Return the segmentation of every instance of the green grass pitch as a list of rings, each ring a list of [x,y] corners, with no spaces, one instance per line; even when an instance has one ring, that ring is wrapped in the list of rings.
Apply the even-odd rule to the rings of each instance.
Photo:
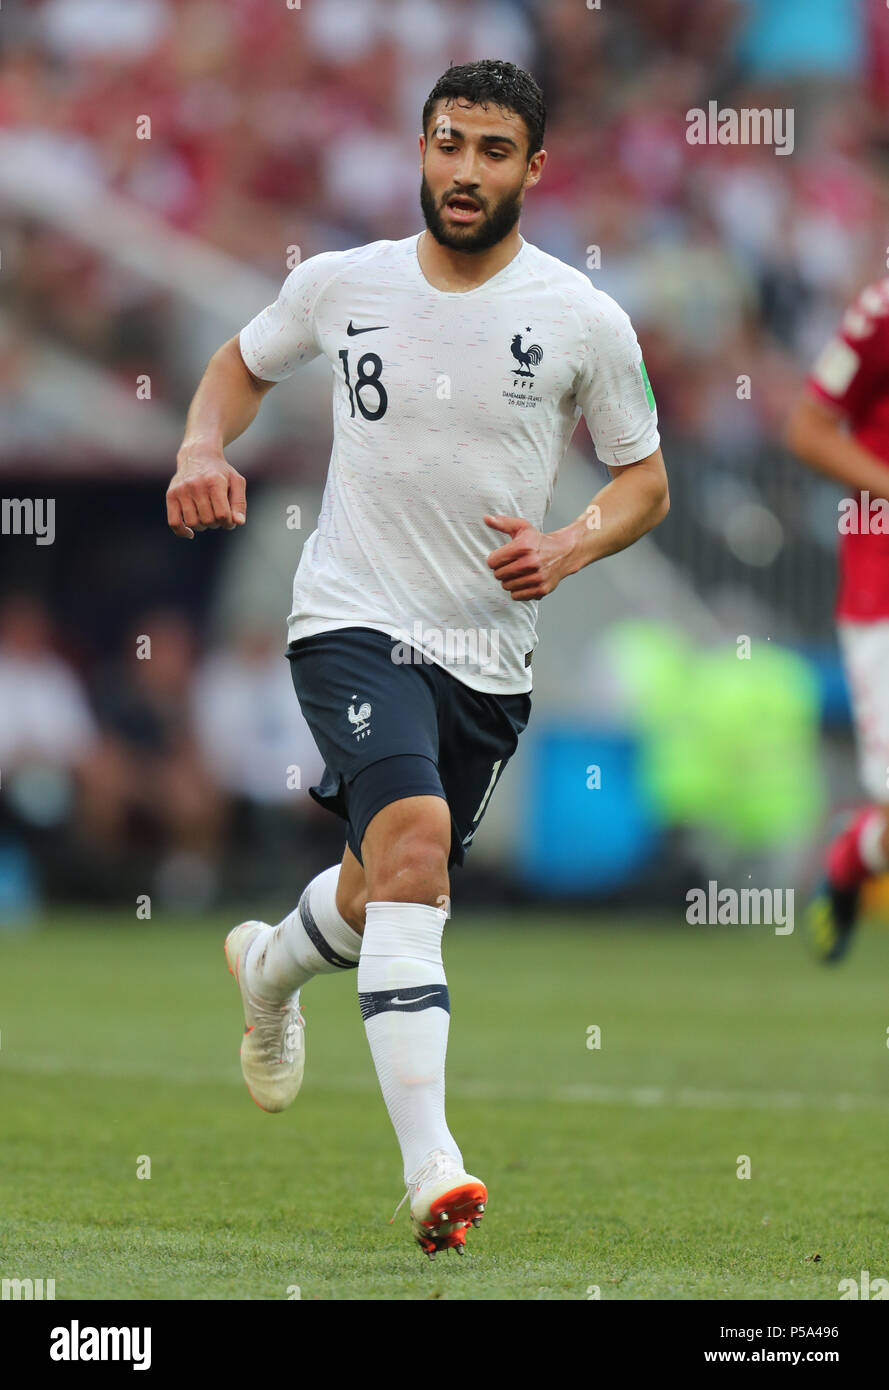
[[[357,1006],[355,974],[318,979],[306,987],[307,1065],[303,1091],[290,1111],[270,1117],[253,1105],[240,1079],[240,1001],[221,952],[229,920],[190,921],[62,914],[28,935],[0,934],[0,1276],[55,1279],[56,1299],[584,1299],[597,1287],[602,1299],[837,1299],[842,1278],[887,1277],[886,1155],[889,1137],[889,933],[870,925],[843,966],[825,970],[808,957],[801,930],[782,938],[766,927],[697,927],[627,918],[525,912],[518,917],[475,917],[458,912],[444,939],[452,1000],[448,1114],[467,1166],[489,1186],[489,1209],[463,1260],[443,1255],[428,1263],[410,1239],[406,1207],[388,1224],[402,1191],[398,1150],[379,1096]],[[137,1178],[140,1155],[150,1158],[150,1178]]]

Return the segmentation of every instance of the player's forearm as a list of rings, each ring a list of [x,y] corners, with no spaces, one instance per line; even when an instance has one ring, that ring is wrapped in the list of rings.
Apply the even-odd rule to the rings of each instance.
[[[175,535],[192,540],[198,531],[220,528],[232,530],[246,522],[246,483],[242,475],[227,462],[223,452],[226,446],[244,432],[255,417],[263,395],[272,385],[252,377],[242,359],[236,336],[221,347],[210,360],[189,409],[183,441],[177,453],[175,473],[166,494],[168,524]]]
[[[627,548],[662,521],[669,511],[669,491],[662,468],[648,471],[641,465],[629,465],[598,493],[584,513],[563,530],[571,548],[571,574],[597,560]]]
[[[229,444],[243,434],[255,418],[264,395],[273,383],[259,383],[252,377],[242,359],[237,335],[222,346],[211,358],[189,408],[180,455],[201,448],[220,453]]]
[[[872,496],[889,499],[889,468],[841,427],[827,411],[807,400],[799,405],[791,417],[785,435],[786,446],[802,461],[814,470],[841,484],[851,491],[868,491]]]

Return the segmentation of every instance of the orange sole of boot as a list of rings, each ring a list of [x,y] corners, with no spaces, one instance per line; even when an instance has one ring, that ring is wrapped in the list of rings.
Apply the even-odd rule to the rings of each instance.
[[[455,1187],[438,1198],[430,1206],[430,1217],[421,1224],[429,1233],[428,1238],[417,1237],[418,1243],[431,1259],[438,1251],[454,1248],[462,1255],[466,1240],[466,1231],[470,1225],[479,1226],[487,1203],[487,1190],[481,1182],[472,1182]],[[434,1233],[439,1226],[461,1222],[457,1229],[439,1236]]]

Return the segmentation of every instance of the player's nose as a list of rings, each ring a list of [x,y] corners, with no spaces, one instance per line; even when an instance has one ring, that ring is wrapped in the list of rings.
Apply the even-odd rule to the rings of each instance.
[[[477,188],[479,183],[479,167],[477,154],[469,149],[464,149],[461,156],[454,175],[455,184],[460,187],[460,191],[470,192],[473,188]]]
[[[469,176],[457,176],[454,180],[453,190],[447,195],[446,201],[452,197],[461,195],[473,198],[481,206],[482,201],[478,191],[479,183],[476,178]]]

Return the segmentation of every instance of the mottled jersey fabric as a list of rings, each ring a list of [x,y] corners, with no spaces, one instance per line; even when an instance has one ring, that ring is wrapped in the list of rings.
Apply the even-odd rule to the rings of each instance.
[[[601,460],[611,467],[631,464],[653,453],[659,443],[655,405],[634,331],[627,314],[583,274],[525,241],[511,262],[481,286],[468,292],[442,292],[425,280],[417,255],[419,236],[310,257],[288,276],[276,301],[257,315],[240,333],[241,355],[253,375],[278,382],[323,353],[333,369],[333,449],[317,528],[304,544],[294,583],[289,640],[355,624],[388,633],[441,665],[472,688],[502,694],[531,691],[530,655],[536,644],[537,601],[514,601],[495,578],[486,557],[510,538],[485,525],[485,513],[521,517],[542,530],[562,459],[582,412]]]

